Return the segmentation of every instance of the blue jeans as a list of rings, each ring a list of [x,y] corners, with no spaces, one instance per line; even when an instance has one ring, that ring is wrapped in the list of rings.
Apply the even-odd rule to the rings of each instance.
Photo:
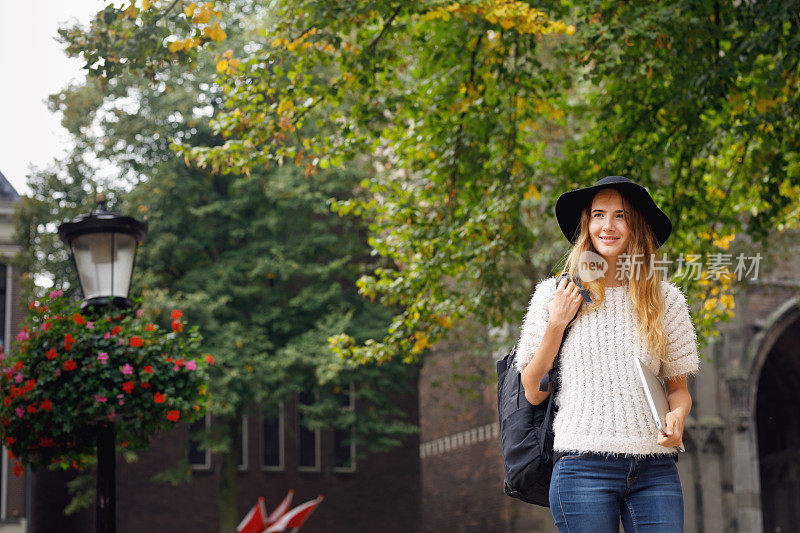
[[[570,454],[560,458],[554,466],[549,492],[549,500],[555,523],[560,533],[618,533],[620,518],[626,533],[639,532],[666,533],[683,532],[684,515],[682,491],[676,464],[672,456],[640,458],[628,457],[608,457],[590,454]]]

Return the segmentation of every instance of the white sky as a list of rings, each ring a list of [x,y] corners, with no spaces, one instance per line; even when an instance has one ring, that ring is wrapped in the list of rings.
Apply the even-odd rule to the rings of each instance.
[[[45,102],[48,95],[60,91],[70,80],[83,78],[80,59],[69,59],[55,40],[58,25],[74,19],[86,26],[93,15],[105,5],[105,0],[0,0],[0,170],[20,194],[27,194],[26,178],[30,165],[44,169],[57,157],[61,156],[68,147],[68,135],[60,124],[60,116],[49,113]]]

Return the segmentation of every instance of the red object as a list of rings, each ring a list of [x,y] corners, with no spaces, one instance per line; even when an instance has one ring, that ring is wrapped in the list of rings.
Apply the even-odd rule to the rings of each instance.
[[[143,346],[143,342],[140,336],[132,336],[130,340],[130,346],[135,347],[139,347]]]
[[[283,533],[288,528],[299,528],[303,525],[310,515],[323,500],[323,496],[320,496],[315,499],[300,505],[285,514],[277,521],[266,529],[263,533]]]
[[[177,422],[180,416],[180,411],[178,410],[170,410],[172,411],[168,411],[167,415],[166,415],[169,420],[175,422]]]
[[[289,510],[294,493],[294,490],[290,489],[287,493],[283,500],[267,518],[265,526],[270,526],[285,514]]]
[[[154,395],[154,399],[155,403],[164,403],[166,398],[165,399],[165,395],[157,391]]]
[[[257,502],[243,519],[237,527],[237,533],[261,533],[266,526],[266,510],[263,497],[259,497]]]

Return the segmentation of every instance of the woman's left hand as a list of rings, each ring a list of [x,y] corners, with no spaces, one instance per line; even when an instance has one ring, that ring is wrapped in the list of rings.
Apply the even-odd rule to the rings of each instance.
[[[682,436],[684,428],[684,422],[685,416],[682,416],[682,409],[677,409],[667,413],[665,418],[666,426],[665,430],[667,434],[667,437],[659,431],[657,443],[662,446],[669,447],[676,447],[682,444]]]

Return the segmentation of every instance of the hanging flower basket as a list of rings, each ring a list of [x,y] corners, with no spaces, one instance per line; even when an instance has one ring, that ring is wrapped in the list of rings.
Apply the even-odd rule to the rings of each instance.
[[[79,302],[71,302],[58,291],[52,291],[47,299],[30,303],[30,312],[11,354],[4,357],[1,375],[0,434],[12,458],[17,459],[13,469],[18,475],[24,466],[38,467],[56,463],[80,468],[82,462],[96,453],[98,427],[105,421],[115,422],[118,445],[132,449],[146,448],[153,433],[172,428],[177,422],[191,422],[205,413],[207,382],[206,366],[214,363],[212,356],[199,353],[201,340],[196,326],[186,329],[180,309],[172,311],[168,328],[149,321],[141,309],[109,310],[105,314],[90,316],[81,313]]]

